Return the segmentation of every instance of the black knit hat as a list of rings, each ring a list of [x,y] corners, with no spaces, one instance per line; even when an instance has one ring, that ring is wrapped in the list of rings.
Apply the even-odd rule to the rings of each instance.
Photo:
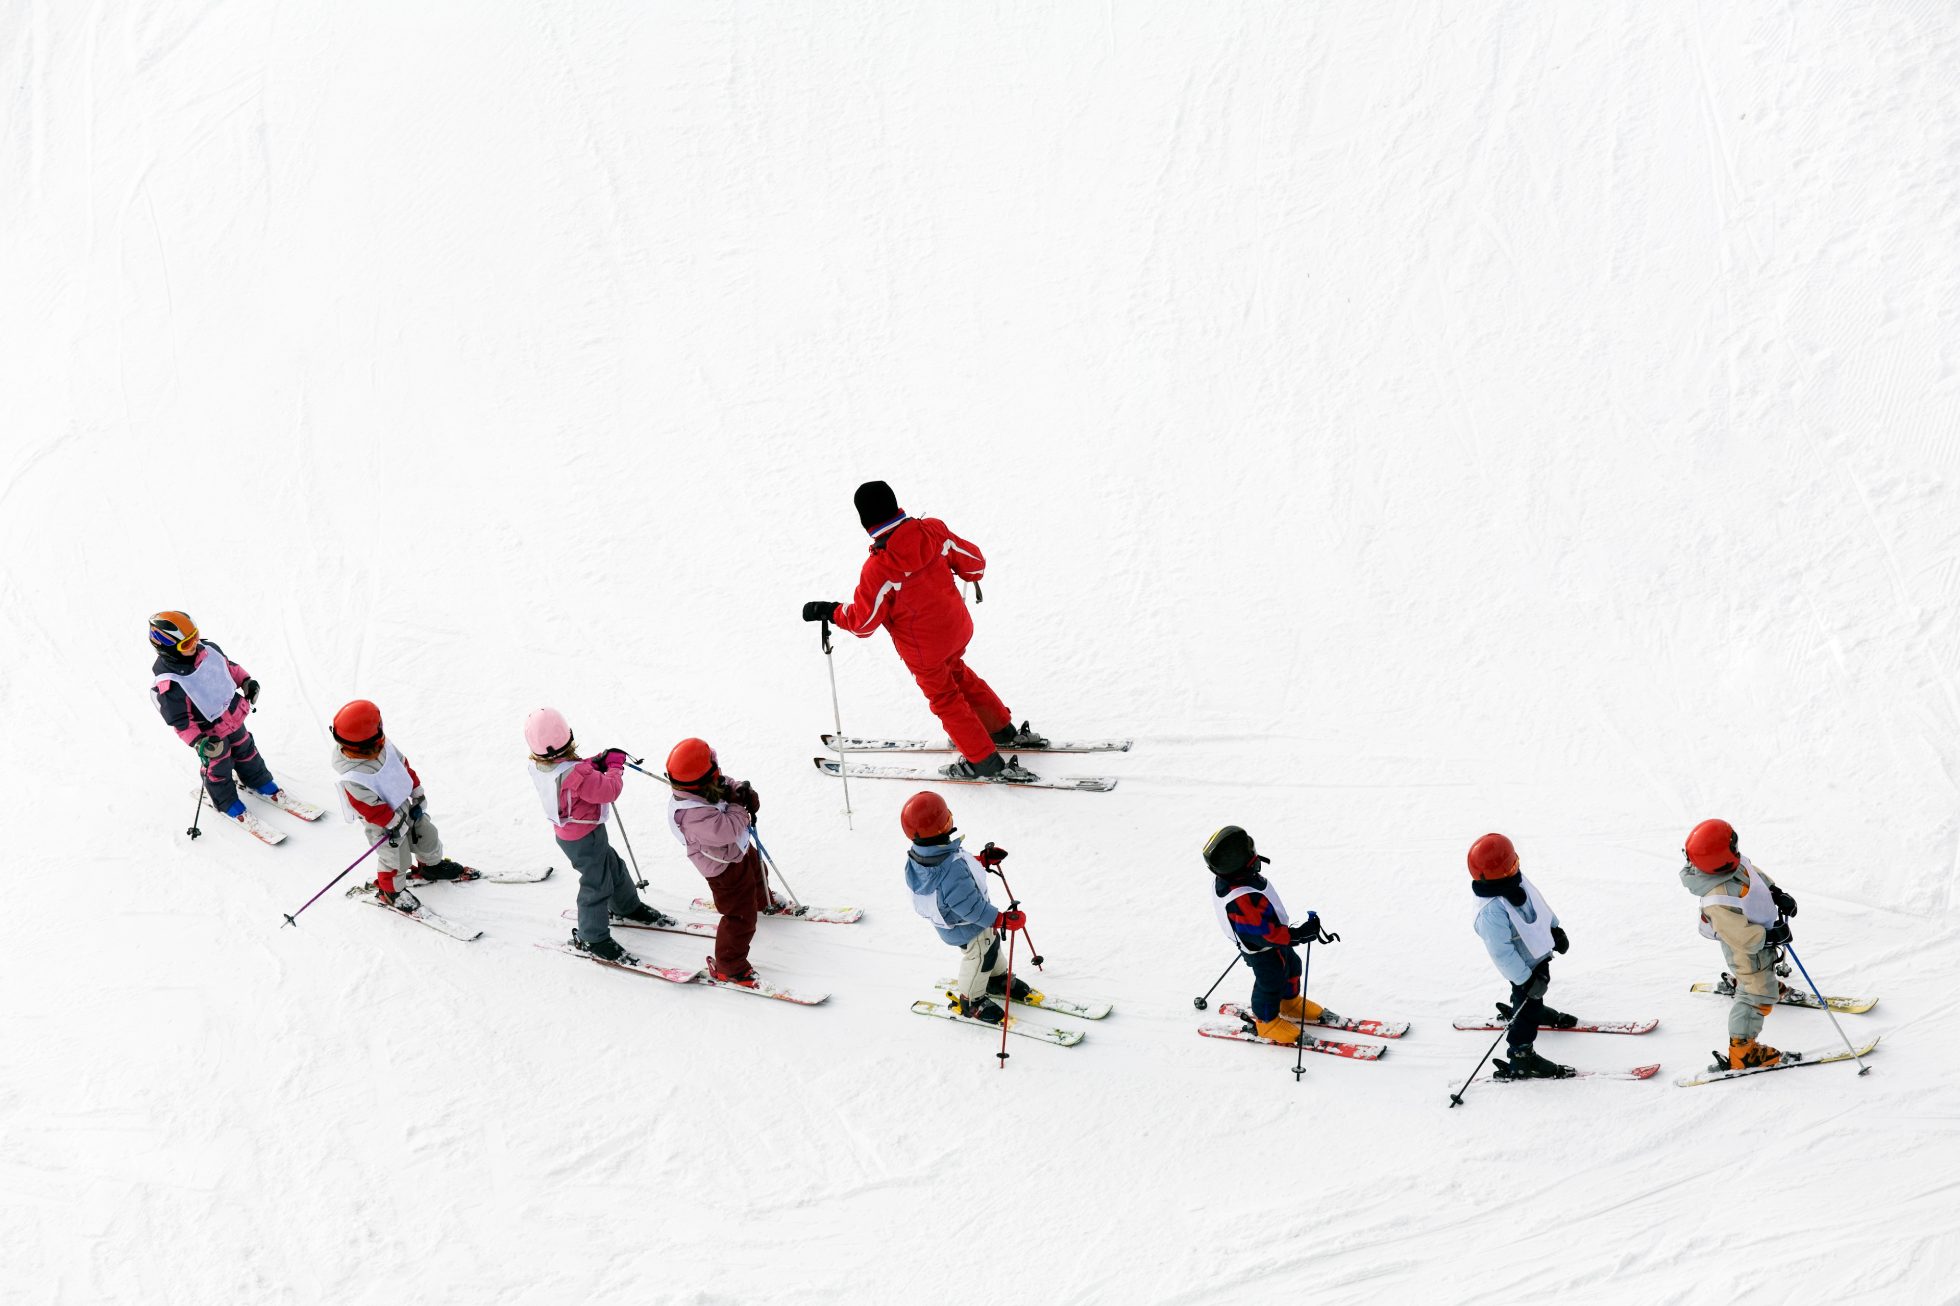
[[[880,481],[871,481],[860,485],[854,495],[854,503],[864,530],[871,531],[886,524],[903,515],[893,492],[887,483]]]
[[[1257,855],[1253,838],[1243,828],[1233,825],[1224,827],[1215,833],[1204,847],[1204,859],[1214,875],[1227,877],[1239,875],[1250,869],[1256,870],[1257,864],[1268,863],[1270,859]]]

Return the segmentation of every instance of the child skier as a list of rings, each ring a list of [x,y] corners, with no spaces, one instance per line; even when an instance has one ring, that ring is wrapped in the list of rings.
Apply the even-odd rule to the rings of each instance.
[[[603,961],[637,963],[610,935],[610,918],[655,925],[673,924],[673,919],[643,903],[621,858],[609,845],[605,823],[623,787],[625,751],[611,748],[590,759],[580,758],[569,723],[555,708],[533,710],[524,724],[524,736],[531,755],[529,772],[559,846],[580,876],[576,924],[571,943]]]
[[[1739,852],[1739,836],[1728,822],[1714,818],[1695,825],[1683,846],[1687,864],[1679,872],[1680,881],[1700,902],[1700,934],[1721,943],[1728,973],[1734,978],[1734,997],[1729,1015],[1729,1049],[1725,1060],[1718,1051],[1713,1069],[1739,1069],[1777,1065],[1782,1052],[1757,1040],[1765,1019],[1782,994],[1776,973],[1781,945],[1791,941],[1788,919],[1798,914],[1796,900]]]
[[[149,618],[149,639],[156,653],[152,698],[166,723],[199,754],[202,779],[215,811],[236,822],[246,823],[246,811],[233,778],[234,772],[258,795],[279,804],[284,797],[244,723],[258,697],[259,685],[243,668],[230,661],[217,644],[202,639],[193,621],[181,611],[164,611]]]
[[[438,831],[426,813],[426,796],[415,770],[384,733],[380,710],[369,700],[354,700],[344,705],[333,717],[330,732],[338,747],[331,761],[337,774],[346,820],[363,824],[368,844],[386,837],[387,845],[376,854],[379,870],[375,883],[381,902],[409,913],[421,905],[405,883],[414,858],[413,874],[427,881],[455,879],[467,869],[444,856]]]
[[[1506,1059],[1493,1062],[1498,1078],[1564,1078],[1573,1075],[1573,1068],[1552,1062],[1535,1052],[1535,1041],[1541,1027],[1572,1027],[1577,1019],[1548,1007],[1542,1000],[1550,985],[1550,956],[1567,951],[1570,944],[1557,916],[1534,885],[1522,875],[1520,859],[1510,839],[1492,832],[1474,841],[1467,858],[1473,891],[1483,902],[1474,919],[1474,927],[1498,970],[1511,985],[1510,1003],[1497,1005],[1500,1017],[1510,1020]]]
[[[1336,942],[1338,936],[1323,932],[1318,914],[1309,910],[1303,923],[1293,926],[1276,889],[1259,868],[1271,860],[1257,853],[1252,835],[1234,824],[1216,831],[1203,848],[1204,861],[1214,877],[1214,905],[1220,926],[1245,958],[1255,978],[1250,1004],[1255,1032],[1279,1044],[1299,1041],[1303,1024],[1338,1023],[1341,1018],[1303,996],[1302,986],[1303,966],[1296,947],[1309,942]]]
[[[960,1015],[990,1023],[1000,1023],[1006,1014],[998,999],[1007,997],[1007,952],[1001,945],[1001,933],[1025,929],[1026,915],[1020,910],[1000,911],[989,900],[984,870],[1000,863],[1007,850],[990,847],[977,857],[962,850],[950,808],[936,792],[922,790],[907,801],[901,812],[901,828],[912,842],[904,876],[916,911],[934,925],[943,941],[961,949],[961,963],[952,1000]],[[1029,996],[1030,988],[1016,977],[1011,996],[1016,1001]]]
[[[1002,759],[1000,749],[1043,747],[1048,741],[1023,724],[1017,728],[1007,706],[962,660],[974,630],[971,614],[954,578],[978,584],[986,564],[978,548],[953,534],[941,520],[912,518],[898,507],[894,493],[883,480],[861,484],[853,498],[861,523],[873,540],[855,594],[848,606],[824,599],[804,604],[804,621],[827,621],[862,638],[883,626],[962,758],[940,770],[951,778],[1026,781],[1034,776]]]
[[[748,959],[759,913],[782,910],[767,885],[767,876],[751,832],[760,799],[750,782],[729,780],[720,770],[716,753],[705,741],[691,737],[674,746],[667,759],[667,778],[673,790],[668,809],[669,827],[696,869],[707,879],[714,905],[722,917],[716,933],[715,954],[707,958],[712,978],[754,987],[757,977]]]

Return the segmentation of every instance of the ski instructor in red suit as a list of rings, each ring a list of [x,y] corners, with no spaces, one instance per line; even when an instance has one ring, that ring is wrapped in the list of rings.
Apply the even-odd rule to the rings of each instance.
[[[972,617],[955,579],[977,583],[984,575],[985,559],[977,547],[953,534],[941,520],[907,516],[884,481],[861,484],[853,497],[860,521],[872,540],[856,592],[848,605],[822,599],[804,604],[804,621],[826,621],[863,638],[883,626],[962,757],[940,771],[950,779],[1024,781],[1035,777],[1001,757],[1000,748],[1035,748],[1047,743],[1024,723],[1018,729],[1002,700],[962,659],[973,634]]]

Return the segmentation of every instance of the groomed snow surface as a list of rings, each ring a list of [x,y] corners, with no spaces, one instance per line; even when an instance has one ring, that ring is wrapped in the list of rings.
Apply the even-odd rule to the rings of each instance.
[[[1960,143],[1960,41],[1947,5],[1088,5],[146,4],[18,5],[2,24],[0,489],[12,815],[0,939],[0,1297],[9,1302],[1960,1302],[1960,952],[1953,919],[1960,862]],[[574,883],[431,889],[430,904],[487,932],[468,946],[328,895],[291,930],[277,927],[360,848],[332,819],[269,851],[224,828],[188,841],[195,764],[148,703],[145,616],[182,607],[265,684],[253,729],[276,771],[301,797],[331,801],[327,719],[349,697],[372,697],[427,784],[449,850],[493,869],[558,861],[523,769],[522,716],[556,704],[585,741],[649,754],[699,733],[762,792],[768,843],[803,898],[867,909],[852,928],[763,923],[755,954],[766,975],[835,994],[815,1010],[650,981],[551,954]],[[1023,717],[1065,735],[1135,734],[1111,795],[947,790],[964,832],[1005,845],[1055,992],[1117,1003],[1073,1050],[1018,1041],[1003,1071],[987,1034],[907,1014],[952,960],[902,892],[901,785],[836,786],[810,768],[832,708],[805,599],[846,596],[864,549],[849,495],[873,476],[984,546],[991,562],[971,660]],[[1867,1078],[1841,1066],[1677,1090],[1725,1037],[1725,1004],[1686,991],[1720,966],[1674,876],[1686,830],[1714,814],[1802,901],[1797,946],[1826,990],[1884,998],[1846,1028],[1885,1036]],[[1223,823],[1251,828],[1293,908],[1317,907],[1343,942],[1314,952],[1310,990],[1340,1011],[1415,1023],[1380,1063],[1358,1064],[1196,1038],[1192,1000],[1227,961],[1198,848]],[[1552,999],[1587,1017],[1661,1019],[1647,1038],[1547,1036],[1541,1048],[1585,1068],[1664,1063],[1655,1082],[1486,1087],[1445,1108],[1488,1038],[1448,1028],[1504,993],[1471,930],[1464,850],[1487,829],[1509,833],[1571,931]],[[919,735],[934,725],[882,636],[835,656],[847,727]],[[703,887],[662,828],[662,790],[636,777],[621,810],[656,903],[677,910]],[[1765,1037],[1797,1049],[1835,1043],[1822,1014],[1778,1009]],[[706,945],[665,934],[630,942],[684,964]]]

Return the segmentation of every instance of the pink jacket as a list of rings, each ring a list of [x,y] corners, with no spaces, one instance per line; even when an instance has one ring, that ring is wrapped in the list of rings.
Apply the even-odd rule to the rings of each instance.
[[[603,805],[616,801],[624,787],[624,767],[614,763],[603,773],[594,767],[591,759],[584,759],[564,775],[560,788],[561,813],[567,820],[589,822],[593,824],[553,825],[556,838],[569,841],[585,837],[600,827]]]
[[[688,807],[673,812],[673,821],[681,835],[689,860],[704,877],[712,879],[743,858],[749,846],[748,834],[752,821],[750,813],[737,803],[728,802],[720,806]],[[676,798],[695,798],[699,796],[676,791]]]

